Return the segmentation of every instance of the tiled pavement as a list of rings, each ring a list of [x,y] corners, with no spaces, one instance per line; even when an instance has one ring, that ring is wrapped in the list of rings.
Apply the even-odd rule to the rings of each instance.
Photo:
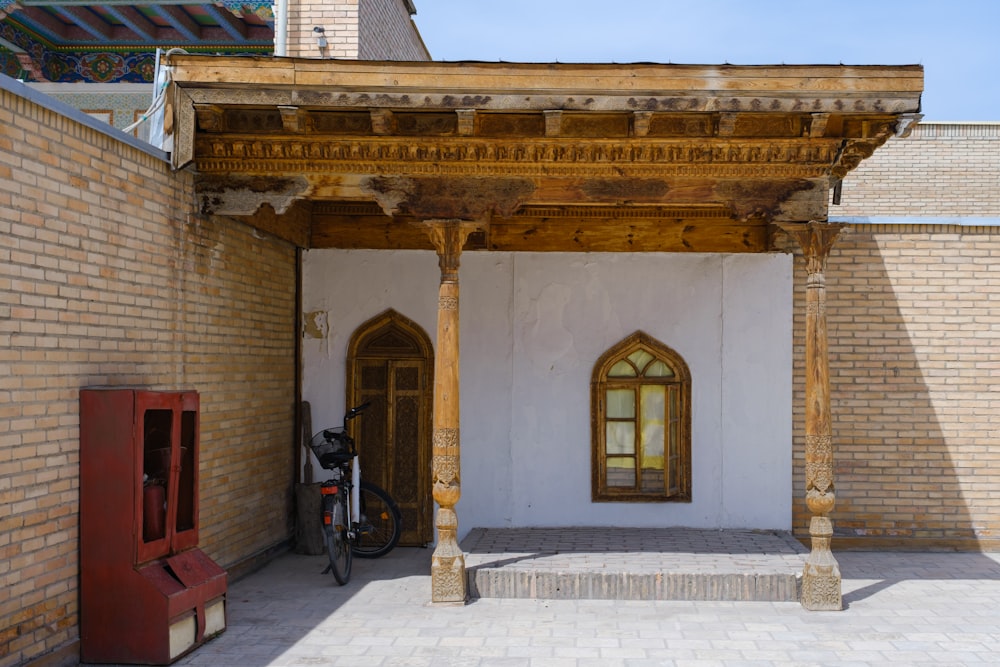
[[[584,667],[672,665],[1000,665],[1000,554],[958,553],[836,552],[844,578],[844,612],[808,612],[795,602],[669,601],[534,599],[477,599],[463,607],[430,605],[430,549],[399,548],[381,560],[355,560],[352,582],[340,588],[330,575],[322,575],[325,557],[286,554],[255,573],[229,586],[229,627],[225,633],[181,660],[180,665],[298,665],[454,667]],[[684,554],[698,567],[725,559],[714,546],[702,552]],[[531,559],[527,542],[508,545],[521,564]],[[633,551],[632,566],[642,568],[656,549]],[[564,557],[564,565],[591,560],[581,547]],[[490,547],[479,545],[466,561],[490,560]],[[712,531],[701,544],[720,537]],[[504,560],[498,551],[493,561]]]

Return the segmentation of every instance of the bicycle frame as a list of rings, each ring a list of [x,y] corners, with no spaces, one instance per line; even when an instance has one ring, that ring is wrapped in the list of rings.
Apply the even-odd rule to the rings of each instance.
[[[347,433],[347,423],[370,405],[365,403],[349,410],[345,415],[343,430],[325,429],[312,438],[310,446],[323,468],[333,472],[331,479],[321,483],[323,530],[330,562],[326,572],[332,571],[340,585],[346,584],[350,575],[353,554],[363,558],[377,558],[391,551],[397,545],[401,532],[401,513],[392,498],[382,489],[371,483],[362,480],[359,460],[354,441]]]
[[[350,518],[350,524],[347,529],[351,539],[355,538],[355,530],[361,519],[360,514],[360,468],[356,454],[349,463],[351,470],[350,481],[345,483],[343,479],[344,475],[344,467],[335,470],[334,478],[321,484],[321,495],[336,495],[342,493],[342,489],[346,488],[349,493],[346,494],[345,500]],[[329,524],[332,517],[328,517],[324,514],[323,520],[325,524]]]

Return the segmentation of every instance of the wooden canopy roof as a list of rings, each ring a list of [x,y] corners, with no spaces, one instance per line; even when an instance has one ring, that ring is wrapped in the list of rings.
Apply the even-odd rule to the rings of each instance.
[[[918,118],[924,76],[920,66],[740,66],[385,62],[190,56],[171,57],[170,117],[175,167],[193,164],[199,200],[203,213],[244,217],[250,224],[307,248],[432,248],[425,234],[411,222],[443,218],[481,221],[482,231],[471,236],[466,249],[533,251],[657,251],[768,252],[774,224],[826,220],[830,188],[892,135],[904,135]]]

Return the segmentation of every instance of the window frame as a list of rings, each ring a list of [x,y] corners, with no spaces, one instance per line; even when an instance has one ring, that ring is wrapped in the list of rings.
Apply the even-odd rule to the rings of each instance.
[[[691,376],[687,364],[677,352],[641,331],[637,331],[610,348],[595,362],[591,382],[591,406],[592,502],[691,502]],[[607,417],[606,393],[609,388],[632,387],[636,393],[635,418],[638,424],[640,406],[638,398],[641,393],[641,386],[668,386],[665,395],[669,397],[671,391],[668,387],[674,387],[678,398],[678,444],[679,460],[673,477],[676,482],[676,492],[667,491],[671,485],[668,480],[670,455],[668,438],[664,438],[664,487],[662,493],[643,492],[637,488],[642,471],[636,465],[636,488],[607,487],[606,462],[607,423],[616,419]],[[659,377],[609,378],[610,371],[619,362],[626,359],[638,350],[642,350],[668,365],[675,375],[669,378]],[[640,454],[637,447],[632,456],[638,459]],[[664,409],[669,415],[669,398]],[[648,368],[653,362],[649,361],[644,368]]]

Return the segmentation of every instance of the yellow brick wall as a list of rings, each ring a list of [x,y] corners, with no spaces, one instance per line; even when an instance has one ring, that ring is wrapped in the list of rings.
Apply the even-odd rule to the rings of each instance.
[[[1000,209],[1000,123],[931,123],[917,125],[909,138],[891,139],[845,178],[842,190],[841,206],[830,206],[830,216],[999,216]]]
[[[339,0],[335,1],[309,0],[292,0],[288,6],[287,55],[294,57],[382,60],[430,60],[429,55],[411,18],[404,0]],[[317,45],[315,27],[323,28],[327,46],[321,49]]]
[[[194,216],[191,177],[185,173],[173,173],[162,160],[0,88],[0,583],[0,666],[15,665],[70,643],[78,637],[78,391],[90,385],[137,385],[158,389],[195,389],[202,395],[200,545],[225,568],[289,537],[295,369],[295,250],[283,242],[256,236],[240,223]]]
[[[359,46],[359,0],[338,0],[334,1],[314,0],[290,0],[288,9],[287,54],[293,57],[304,57],[357,59]],[[323,49],[318,49],[314,27],[323,27],[328,46]]]
[[[937,124],[917,127],[911,138],[890,141],[844,180],[842,205],[830,207],[830,216],[892,218],[897,224],[856,224],[849,227],[834,246],[826,271],[827,305],[837,505],[832,516],[837,536],[833,546],[975,547],[1000,545],[1000,312],[1000,202],[1000,124]],[[808,517],[804,501],[804,359],[805,268],[799,256],[795,276],[795,480],[794,523],[797,534],[808,535]],[[964,224],[939,224],[942,219]]]

